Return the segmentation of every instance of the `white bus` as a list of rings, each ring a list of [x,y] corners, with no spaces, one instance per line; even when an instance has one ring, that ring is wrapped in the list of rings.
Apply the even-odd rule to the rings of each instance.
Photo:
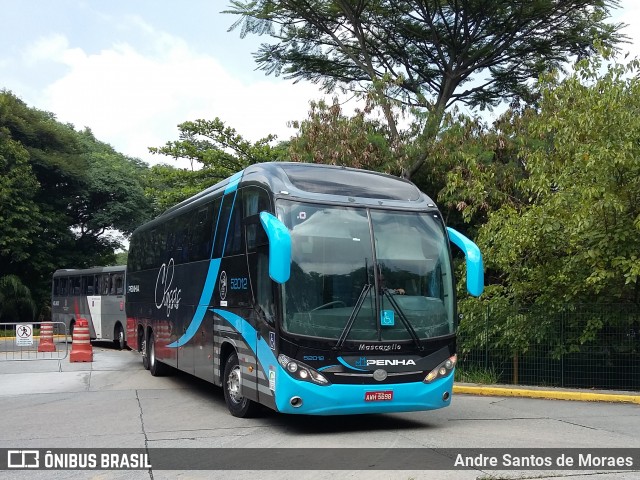
[[[126,275],[126,266],[97,267],[86,269],[64,269],[58,270],[53,274],[52,291],[52,321],[65,323],[68,333],[72,334],[75,323],[79,318],[84,318],[88,321],[91,339],[102,340],[112,340],[119,349],[123,349],[126,345],[125,287]]]

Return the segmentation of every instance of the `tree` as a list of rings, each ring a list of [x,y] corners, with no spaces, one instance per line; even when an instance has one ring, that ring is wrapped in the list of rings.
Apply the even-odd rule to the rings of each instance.
[[[617,32],[623,25],[606,23],[610,11],[618,6],[618,0],[280,0],[233,0],[227,12],[240,17],[231,28],[241,27],[241,37],[251,34],[269,35],[276,43],[264,43],[255,55],[258,67],[267,73],[320,83],[328,92],[337,87],[367,95],[379,104],[394,138],[400,135],[394,104],[426,113],[421,129],[422,143],[427,145],[405,164],[405,175],[410,178],[423,167],[438,133],[446,110],[457,102],[473,108],[486,108],[512,98],[531,99],[530,83],[544,73],[560,68],[572,57],[583,58],[594,53],[594,39],[598,38],[605,46],[612,46],[624,38]]]
[[[33,321],[36,316],[37,308],[30,291],[21,281],[20,278],[14,275],[5,275],[0,278],[0,321],[7,322]]]
[[[150,218],[151,212],[149,202],[145,195],[141,180],[148,168],[142,161],[128,157],[115,151],[111,146],[97,140],[88,128],[80,133],[80,138],[86,153],[83,155],[87,163],[86,176],[70,206],[72,213],[72,228],[77,231],[77,240],[108,241],[105,237],[108,232],[116,230],[127,235],[131,234],[136,228]],[[112,247],[120,248],[120,243],[116,240]]]
[[[169,207],[205,189],[243,169],[247,166],[255,163],[272,161],[285,158],[287,149],[283,144],[272,146],[277,136],[270,135],[253,143],[243,138],[234,128],[226,126],[217,116],[214,120],[199,119],[194,121],[188,121],[178,125],[180,132],[178,141],[167,142],[163,147],[149,147],[151,153],[190,160],[191,170],[176,169],[168,165],[155,166],[150,169],[145,180],[147,196],[153,199],[155,212],[160,213]]]
[[[634,60],[625,65],[611,64],[605,69],[600,58],[578,63],[577,72],[561,82],[556,75],[545,78],[541,85],[540,113],[527,119],[525,134],[529,141],[522,142],[519,156],[525,173],[516,185],[523,194],[523,201],[507,203],[489,214],[488,223],[481,228],[479,240],[487,259],[487,266],[501,273],[501,294],[518,303],[538,303],[550,306],[560,304],[598,301],[606,303],[623,302],[638,303],[640,299],[640,147],[639,137],[640,127],[640,62]]]
[[[0,91],[0,238],[0,271],[4,275],[15,275],[30,290],[34,300],[40,306],[49,297],[51,273],[58,268],[77,268],[108,264],[113,258],[115,250],[122,242],[110,232],[116,229],[128,234],[150,214],[139,178],[146,167],[142,163],[119,154],[108,145],[96,140],[88,129],[78,133],[72,126],[58,122],[53,114],[29,107],[9,91]]]
[[[0,256],[11,257],[12,261],[21,261],[28,257],[28,251],[33,242],[33,236],[37,230],[36,223],[41,214],[34,198],[38,188],[38,184],[33,174],[29,161],[28,153],[20,143],[12,139],[7,127],[1,126],[0,131]],[[0,117],[4,114],[4,98],[0,95]]]
[[[352,117],[345,116],[338,101],[334,100],[331,106],[322,101],[311,103],[308,118],[302,121],[292,121],[290,125],[299,130],[289,143],[289,154],[292,161],[334,164],[398,174],[402,168],[393,152],[403,145],[393,145],[390,133],[382,121],[371,119],[366,116],[371,113],[371,109],[357,110]]]

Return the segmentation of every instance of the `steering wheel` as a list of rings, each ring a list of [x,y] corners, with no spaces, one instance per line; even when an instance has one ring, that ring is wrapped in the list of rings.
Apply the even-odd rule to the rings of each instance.
[[[341,305],[345,307],[346,307],[346,303],[342,301],[333,301],[319,306],[311,310],[311,312],[337,305]]]

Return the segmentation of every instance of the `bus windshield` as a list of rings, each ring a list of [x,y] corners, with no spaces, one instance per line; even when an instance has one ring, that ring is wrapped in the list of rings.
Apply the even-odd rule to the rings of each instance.
[[[409,212],[300,203],[280,200],[278,204],[278,215],[291,232],[292,250],[291,277],[283,286],[283,331],[293,335],[349,341],[387,341],[422,340],[451,334],[455,332],[453,281],[447,239],[442,221],[435,212]]]

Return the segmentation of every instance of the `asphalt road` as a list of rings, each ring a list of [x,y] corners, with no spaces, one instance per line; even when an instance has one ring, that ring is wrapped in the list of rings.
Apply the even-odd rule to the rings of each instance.
[[[2,410],[0,449],[121,448],[153,449],[160,448],[309,448],[376,448],[391,449],[414,448],[440,449],[491,448],[640,448],[640,407],[627,403],[583,402],[462,394],[455,395],[451,406],[441,410],[415,413],[342,417],[315,417],[289,416],[267,411],[256,419],[238,419],[228,414],[221,390],[184,373],[156,379],[143,369],[138,353],[119,350],[95,343],[93,363],[71,363],[67,360],[0,361],[0,399]],[[596,480],[612,478],[616,480],[640,478],[640,469],[633,471],[596,470],[592,471],[532,470],[527,469],[503,471],[485,467],[467,470],[390,470],[352,471],[348,470],[246,471],[159,470],[152,467],[146,470],[128,471],[0,471],[0,478],[147,479],[171,478],[270,479],[416,479],[563,478]],[[257,450],[268,463],[269,451]],[[211,450],[212,456],[225,450]]]

